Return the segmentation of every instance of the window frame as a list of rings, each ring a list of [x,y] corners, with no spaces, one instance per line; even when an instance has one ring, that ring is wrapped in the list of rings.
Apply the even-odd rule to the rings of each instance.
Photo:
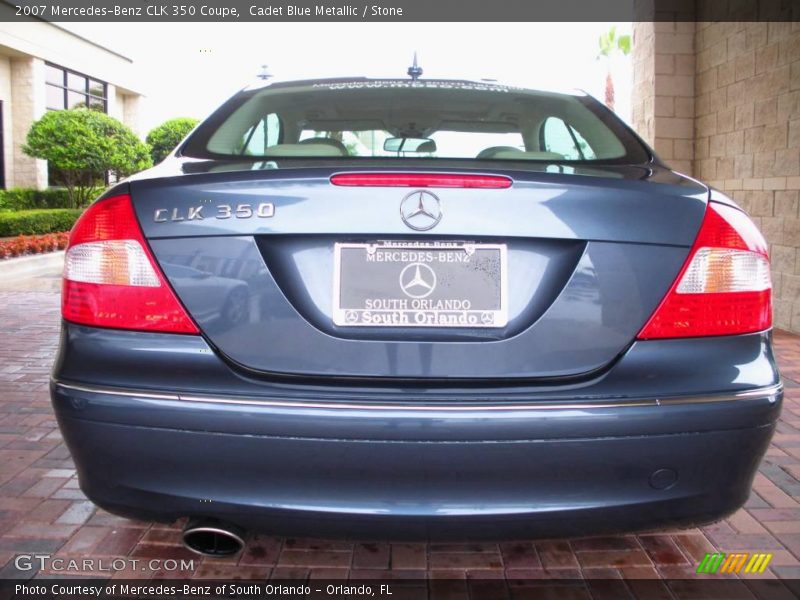
[[[102,112],[108,114],[108,83],[78,71],[71,69],[49,62],[45,62],[46,68],[56,69],[61,71],[61,85],[51,82],[46,75],[45,80],[46,92],[48,87],[60,90],[62,101],[60,107],[54,107],[47,104],[46,106],[47,110],[64,110],[69,109],[69,105],[68,98],[70,93],[82,95],[87,108],[91,109],[90,100],[98,101],[102,103]],[[84,85],[82,90],[69,85],[69,75],[80,77],[84,79]],[[93,83],[102,85],[102,97],[91,92]]]

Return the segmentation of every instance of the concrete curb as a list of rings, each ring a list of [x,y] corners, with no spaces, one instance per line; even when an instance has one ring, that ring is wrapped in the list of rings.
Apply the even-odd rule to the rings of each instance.
[[[0,262],[0,279],[4,280],[21,278],[34,276],[45,273],[60,272],[63,267],[65,251],[57,251],[43,254],[29,255],[20,257],[2,260]]]

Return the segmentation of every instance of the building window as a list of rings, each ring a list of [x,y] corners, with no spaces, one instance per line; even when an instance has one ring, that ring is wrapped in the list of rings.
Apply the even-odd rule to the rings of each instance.
[[[107,113],[107,84],[76,72],[48,63],[46,67],[46,107],[51,110],[57,110],[86,107]]]

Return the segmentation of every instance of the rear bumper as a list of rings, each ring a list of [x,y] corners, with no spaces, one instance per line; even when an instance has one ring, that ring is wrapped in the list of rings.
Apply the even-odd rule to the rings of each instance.
[[[426,406],[316,402],[150,392],[53,381],[52,398],[61,429],[77,465],[82,488],[91,500],[113,512],[142,519],[171,520],[188,515],[218,517],[249,528],[290,535],[457,539],[572,535],[690,525],[716,520],[740,507],[748,496],[753,477],[770,440],[780,409],[782,392],[779,384],[735,392],[665,398],[597,399],[489,405],[481,395],[461,396],[458,404]]]

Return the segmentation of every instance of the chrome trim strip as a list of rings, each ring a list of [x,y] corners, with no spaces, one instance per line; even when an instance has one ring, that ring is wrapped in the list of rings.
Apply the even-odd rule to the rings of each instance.
[[[63,389],[144,399],[182,401],[189,402],[303,409],[308,408],[334,410],[360,410],[442,412],[471,411],[527,411],[550,410],[583,410],[607,408],[657,406],[734,401],[766,398],[772,403],[776,402],[784,386],[780,383],[772,386],[739,392],[695,396],[633,399],[622,399],[615,401],[580,402],[562,401],[544,401],[533,404],[502,404],[486,405],[464,404],[434,404],[417,405],[352,403],[267,400],[176,394],[163,394],[141,391],[98,387],[89,385],[75,385],[52,381],[55,386]]]
[[[169,394],[155,393],[144,390],[133,390],[118,388],[109,388],[97,386],[68,384],[51,379],[51,383],[57,387],[71,390],[120,396],[131,397],[135,397],[145,399],[174,400],[180,400],[180,396],[176,394]]]

